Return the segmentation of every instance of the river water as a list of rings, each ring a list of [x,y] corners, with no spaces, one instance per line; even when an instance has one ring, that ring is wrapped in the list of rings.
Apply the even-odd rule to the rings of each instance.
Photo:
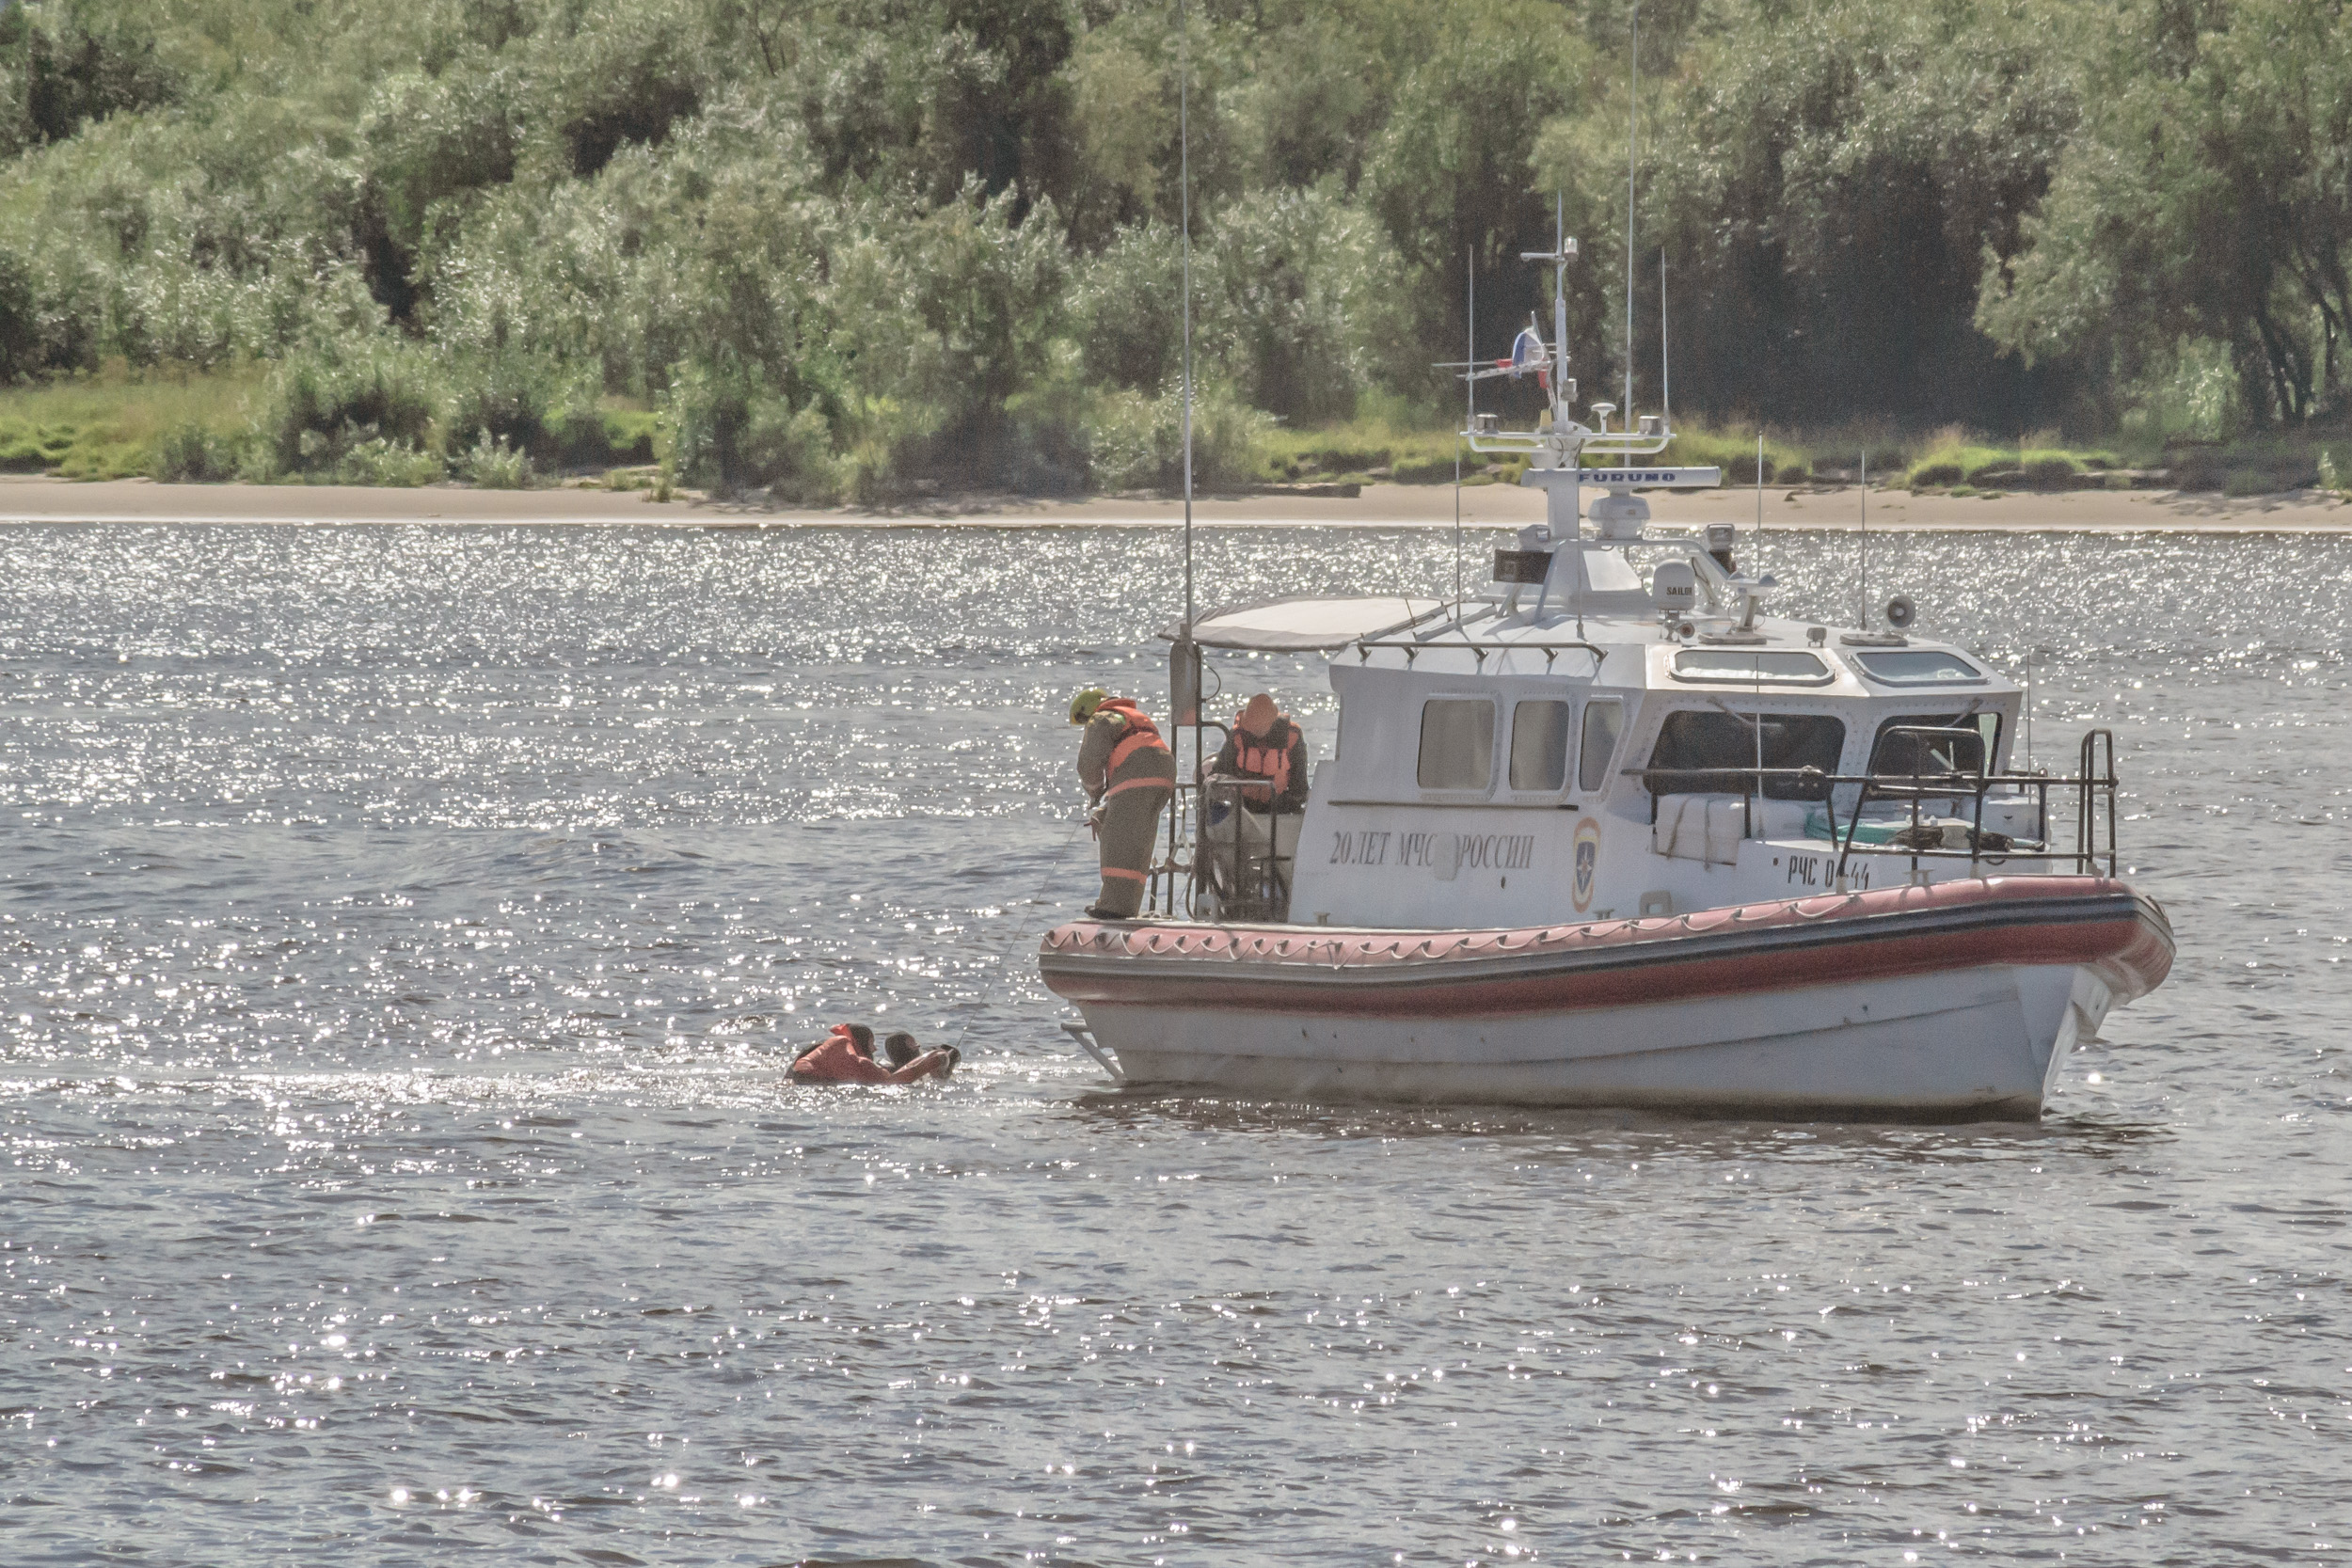
[[[2124,854],[2181,934],[2173,978],[2074,1057],[2041,1126],[1785,1126],[1599,1114],[1304,1108],[1114,1094],[1060,1034],[1030,954],[1093,889],[1060,709],[1082,683],[1164,691],[1155,631],[1181,593],[1168,531],[588,531],[55,527],[1,531],[0,911],[0,1559],[9,1563],[850,1563],[2343,1561],[2352,1554],[2352,1325],[2347,1325],[2346,637],[2352,540],[1928,535],[1875,543],[1870,582],[1917,597],[1925,625],[2015,669],[2036,648],[2037,749],[2062,763],[2088,723],[2115,727],[2127,782]],[[1216,530],[1199,546],[1204,600],[1452,583],[1446,533]],[[803,1092],[780,1076],[790,1049],[846,1015],[962,1043],[964,1070],[944,1088]],[[1851,602],[1852,538],[1789,533],[1759,551],[1804,614]],[[1305,661],[1233,659],[1228,689],[1274,685],[1327,751],[1329,697]]]

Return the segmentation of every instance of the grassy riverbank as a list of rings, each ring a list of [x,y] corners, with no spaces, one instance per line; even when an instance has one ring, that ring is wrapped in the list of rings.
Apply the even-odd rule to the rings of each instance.
[[[80,480],[147,478],[168,482],[308,483],[400,488],[456,479],[492,489],[529,488],[592,472],[621,490],[660,485],[663,427],[660,416],[639,400],[591,394],[526,433],[520,445],[484,433],[479,407],[423,375],[382,376],[373,367],[339,398],[321,399],[316,378],[298,367],[248,364],[209,371],[168,368],[139,372],[112,361],[95,372],[0,388],[0,472]],[[343,407],[380,404],[381,422],[321,430],[316,409],[323,401]],[[382,425],[395,422],[401,434],[388,438]]]
[[[86,481],[153,475],[173,443],[195,439],[227,444],[241,439],[251,423],[262,377],[254,370],[134,376],[118,367],[92,376],[0,388],[0,472],[38,473]]]
[[[536,488],[586,479],[621,491],[662,486],[671,448],[664,411],[639,400],[591,395],[540,421],[519,448],[483,436],[480,412],[466,396],[418,374],[385,389],[383,402],[405,396],[413,404],[405,438],[396,445],[370,429],[324,434],[307,422],[317,388],[285,367],[253,364],[215,371],[163,370],[135,372],[116,362],[92,374],[0,388],[0,472],[89,480],[288,482],[398,488],[456,481],[493,489]],[[2070,490],[2174,490],[2249,497],[2312,487],[2352,493],[2352,437],[2312,431],[2217,442],[2119,438],[2095,446],[2068,446],[2050,434],[2003,441],[1951,426],[1919,434],[1851,426],[1817,433],[1773,429],[1763,432],[1763,481],[1778,486],[1853,483],[1867,460],[1873,484],[1960,498]],[[1224,431],[1216,470],[1200,474],[1203,491],[1451,483],[1455,474],[1455,434],[1416,420],[1402,405],[1306,429],[1258,421]],[[1756,430],[1688,423],[1664,456],[1673,463],[1721,466],[1732,486],[1756,482]],[[1473,485],[1515,481],[1519,465],[1463,452],[1463,477]],[[335,462],[282,465],[281,453],[304,451],[339,439],[342,453]],[[788,502],[799,498],[745,490],[744,499]]]

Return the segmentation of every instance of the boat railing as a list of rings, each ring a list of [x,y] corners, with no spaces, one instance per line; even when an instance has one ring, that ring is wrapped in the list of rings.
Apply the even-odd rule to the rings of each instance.
[[[1404,652],[1408,669],[1421,654],[1436,652],[1470,652],[1476,667],[1482,670],[1486,657],[1515,652],[1543,652],[1548,672],[1562,652],[1580,652],[1592,656],[1597,667],[1606,657],[1606,650],[1581,640],[1524,641],[1502,639],[1477,639],[1465,636],[1460,639],[1364,638],[1351,644],[1359,654],[1359,662],[1367,662],[1375,650],[1395,650]]]
[[[1202,834],[1208,816],[1201,780],[1185,780],[1179,776],[1166,816],[1166,837],[1160,856],[1148,871],[1146,911],[1158,918],[1193,918],[1201,912],[1198,907],[1204,883],[1202,873],[1206,868]],[[1178,733],[1196,731],[1197,766],[1200,773],[1231,736],[1231,726],[1206,719],[1175,726]],[[1213,747],[1209,743],[1212,733],[1217,743]]]
[[[2117,776],[2112,732],[2096,728],[2084,736],[2075,774],[1989,771],[1984,766],[1982,736],[1976,730],[1932,726],[1893,726],[1881,736],[1911,741],[1914,757],[1929,759],[1938,744],[1946,747],[1952,765],[1841,774],[1812,767],[1628,768],[1623,773],[1642,780],[1651,792],[1651,825],[1658,823],[1658,799],[1678,782],[1701,793],[1734,793],[1721,782],[1738,780],[1746,818],[1744,837],[1755,838],[1757,801],[1767,798],[1795,799],[1821,805],[1830,841],[1839,852],[1836,873],[1841,883],[1855,857],[1900,857],[1917,873],[1928,861],[1962,861],[1975,873],[1984,862],[2020,858],[2072,863],[2076,874],[2115,876],[2118,865]],[[1988,798],[2031,797],[2041,842],[2022,849],[2009,834],[1986,831],[1984,816]],[[1911,821],[1883,843],[1865,841],[1866,807],[1880,802],[1908,803]],[[2050,843],[2052,792],[2074,803],[2074,833],[2071,850]],[[1963,842],[1955,846],[1925,811],[1930,802],[1947,802],[1965,811]],[[1964,748],[1974,746],[1977,767],[1960,766]],[[1770,796],[1774,784],[1788,793]]]
[[[2077,842],[2096,850],[2099,804],[2104,803],[2106,849],[2106,856],[2109,876],[2113,876],[2117,858],[2117,776],[2113,732],[2102,727],[2088,731],[2081,741],[2078,777],[2099,786],[2096,798],[2088,784],[2077,797]]]
[[[1202,804],[1194,863],[1203,873],[1216,899],[1217,919],[1277,922],[1287,921],[1295,853],[1285,853],[1281,839],[1282,814],[1251,810],[1252,793],[1271,794],[1264,781],[1213,774],[1200,784]],[[1252,820],[1263,817],[1264,843],[1253,843]],[[1196,902],[1201,877],[1195,876]]]
[[[1283,922],[1288,917],[1295,853],[1282,845],[1283,814],[1250,810],[1249,794],[1268,788],[1263,781],[1210,773],[1206,768],[1232,735],[1229,725],[1203,720],[1200,724],[1199,776],[1177,782],[1167,816],[1166,838],[1159,856],[1147,874],[1147,909],[1154,917]],[[1265,822],[1265,842],[1262,847],[1251,842],[1250,817]]]

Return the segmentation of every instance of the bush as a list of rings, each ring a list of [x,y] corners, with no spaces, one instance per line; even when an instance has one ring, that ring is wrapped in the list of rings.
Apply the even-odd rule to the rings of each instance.
[[[55,8],[63,12],[32,20],[24,8],[12,8],[0,45],[10,102],[5,135],[6,151],[14,152],[26,145],[64,141],[91,120],[171,101],[179,89],[178,74],[157,58],[156,40],[129,22],[106,19],[99,7],[73,6]]]
[[[155,481],[166,483],[203,483],[227,481],[236,477],[240,465],[238,443],[195,423],[184,423],[167,432],[153,444],[147,471]]]
[[[605,448],[612,463],[647,465],[659,460],[661,431],[661,416],[649,410],[624,408],[602,410],[597,417]]]
[[[1179,240],[1172,230],[1153,222],[1122,229],[1099,254],[1077,268],[1071,293],[1073,323],[1089,379],[1133,391],[1156,388],[1179,372],[1181,366],[1181,308]]]
[[[1344,444],[1327,446],[1310,446],[1296,455],[1303,466],[1332,474],[1359,472],[1389,466],[1392,460],[1391,450],[1385,446],[1352,447]]]
[[[438,455],[404,442],[372,436],[342,448],[332,467],[325,470],[324,482],[350,485],[393,487],[417,487],[446,478],[446,466]],[[314,441],[314,454],[326,451],[329,443],[322,437]],[[319,465],[310,470],[317,474]]]
[[[1725,483],[1734,486],[1754,486],[1757,482],[1757,438],[1753,427],[1743,432],[1736,426],[1721,431],[1710,430],[1692,421],[1680,428],[1659,461],[1677,466],[1718,467],[1723,470]],[[1766,483],[1787,483],[1790,474],[1802,481],[1807,465],[1805,453],[1781,437],[1767,436],[1763,459],[1763,478]]]
[[[566,468],[648,466],[657,461],[660,417],[653,412],[635,409],[578,407],[565,410],[555,419],[552,431],[556,463]]]
[[[1457,472],[1455,460],[1450,456],[1395,462],[1391,467],[1391,477],[1398,483],[1450,483]],[[1459,470],[1466,478],[1483,466],[1483,459],[1465,452]]]
[[[1398,302],[1407,296],[1402,265],[1388,237],[1364,212],[1347,203],[1332,187],[1261,192],[1227,204],[1204,239],[1216,264],[1200,281],[1202,308],[1195,341],[1223,346],[1221,370],[1254,406],[1299,420],[1346,419],[1354,413],[1358,390],[1392,367],[1381,360],[1405,335]],[[1363,462],[1334,461],[1331,471],[1352,471],[1386,464],[1384,452]]]
[[[682,479],[723,492],[765,486],[780,498],[803,501],[829,501],[836,497],[850,478],[834,455],[831,423],[814,404],[799,408],[769,390],[757,372],[719,373],[690,366],[681,371],[669,400],[675,429],[675,468]],[[862,453],[861,473],[885,489],[893,466],[887,442],[878,450]]]
[[[70,424],[54,426],[0,420],[0,471],[39,473],[46,472],[62,462],[74,447],[75,427]]]
[[[457,465],[462,476],[479,487],[492,489],[528,489],[534,476],[531,455],[509,446],[503,437],[494,437],[485,430]]]
[[[545,356],[512,352],[491,355],[453,356],[441,372],[451,389],[444,436],[451,451],[470,451],[486,439],[549,467],[564,461],[565,436],[576,423],[601,434],[601,421],[593,412],[596,388],[592,378]],[[584,461],[607,460],[610,453],[596,452]]]
[[[2250,467],[2238,467],[2228,470],[2221,484],[2223,495],[2233,498],[2244,498],[2272,493],[2279,488],[2275,476],[2266,470]]]
[[[2244,473],[2251,470],[2233,470],[2227,467],[2219,452],[2209,449],[2191,449],[2173,454],[2171,463],[2173,486],[2184,491],[2217,491],[2225,489],[2228,476],[2233,471]]]
[[[1908,477],[1908,483],[1914,488],[1954,485],[1962,483],[1966,476],[1960,464],[1952,462],[1928,462],[1915,467]]]
[[[345,459],[365,445],[422,454],[432,443],[443,402],[438,378],[425,354],[392,340],[317,345],[287,361],[273,381],[259,432],[279,474],[340,472]],[[372,456],[360,461],[362,470],[380,460]],[[418,483],[421,480],[392,480],[385,483]]]
[[[781,499],[823,503],[834,499],[838,482],[832,448],[830,423],[814,404],[796,411],[782,399],[762,399],[754,403],[740,449],[745,474]]]
[[[1172,388],[1152,398],[1130,391],[1111,391],[1099,399],[1089,429],[1090,463],[1096,484],[1106,489],[1181,488],[1183,482],[1183,427],[1180,391]],[[1249,483],[1258,446],[1272,422],[1219,388],[1196,394],[1194,428],[1194,482],[1196,490],[1235,488]]]

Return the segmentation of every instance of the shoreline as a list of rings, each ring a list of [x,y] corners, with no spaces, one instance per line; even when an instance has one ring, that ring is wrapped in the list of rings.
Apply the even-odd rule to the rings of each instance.
[[[900,508],[774,510],[683,495],[667,504],[647,500],[646,493],[579,488],[494,492],[450,485],[398,490],[337,486],[159,483],[144,480],[85,482],[0,476],[0,524],[22,526],[85,524],[167,526],[546,526],[694,529],[1169,527],[1182,521],[1182,501],[1158,497],[1102,497],[1073,499],[973,495]],[[2352,502],[2320,490],[2232,499],[2205,493],[2077,491],[1960,498],[1873,489],[1867,495],[1868,522],[1890,531],[1964,531],[2352,533]],[[1270,494],[1195,499],[1195,522],[1214,527],[1451,528],[1456,494],[1451,485],[1374,484],[1353,499]],[[1761,509],[1766,529],[1852,529],[1862,516],[1862,497],[1855,488],[1764,488]],[[1758,508],[1754,490],[1730,488],[1699,494],[1651,492],[1654,521],[1673,527],[1721,521],[1753,529]],[[1465,528],[1517,528],[1543,520],[1545,498],[1535,490],[1490,483],[1460,491]]]

